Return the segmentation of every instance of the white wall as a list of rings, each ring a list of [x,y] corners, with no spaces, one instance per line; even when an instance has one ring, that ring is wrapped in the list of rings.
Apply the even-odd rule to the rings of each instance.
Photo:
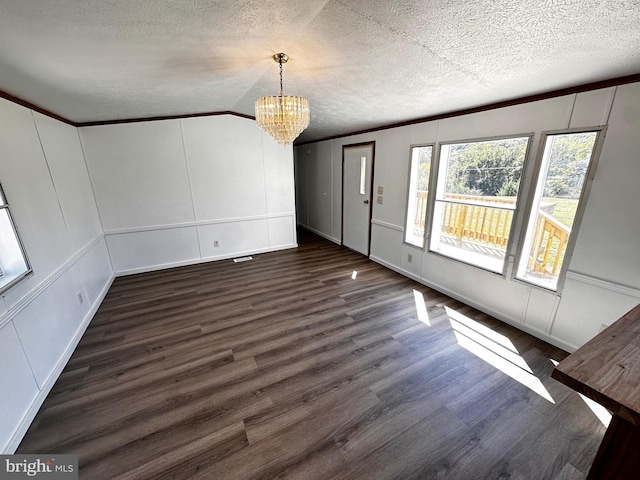
[[[0,452],[13,452],[71,354],[111,283],[113,274],[78,135],[77,129],[0,98],[0,181],[10,202],[11,210],[33,269],[32,275],[2,295],[0,302],[0,402]]]
[[[637,186],[640,170],[637,153],[640,148],[640,84],[636,83],[429,122],[299,146],[295,151],[298,202],[306,207],[306,214],[299,217],[300,224],[338,243],[341,237],[341,194],[342,145],[376,141],[374,192],[378,186],[384,186],[384,204],[373,204],[371,258],[376,261],[563,348],[572,351],[596,334],[602,323],[609,324],[640,302],[640,251],[637,242],[640,232],[640,190]],[[510,272],[504,277],[403,244],[403,236],[411,145],[506,135],[533,133],[536,149],[543,131],[608,124],[607,134],[561,297],[511,279]],[[529,168],[523,181],[530,184],[531,172]],[[407,261],[409,252],[414,257],[411,263]],[[509,256],[515,255],[515,243]]]
[[[292,147],[282,147],[258,128],[254,121],[230,115],[215,116],[79,128],[89,170],[115,273],[125,274],[288,248],[296,247],[294,178]]]
[[[0,434],[0,452],[13,452],[62,370],[116,275],[226,258],[296,246],[294,180],[292,149],[282,147],[259,130],[253,121],[229,115],[177,120],[147,122],[77,129],[0,98],[0,178],[34,273],[0,297]]]

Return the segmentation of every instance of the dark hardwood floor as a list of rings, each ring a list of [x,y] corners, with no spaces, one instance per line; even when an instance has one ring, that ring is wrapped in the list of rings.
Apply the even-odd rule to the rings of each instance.
[[[301,230],[297,249],[258,255],[246,263],[223,261],[119,278],[115,282],[20,446],[18,453],[78,453],[81,478],[164,479],[479,479],[564,480],[584,478],[606,429],[575,392],[550,378],[554,360],[559,361],[568,354],[505,324],[314,235]]]

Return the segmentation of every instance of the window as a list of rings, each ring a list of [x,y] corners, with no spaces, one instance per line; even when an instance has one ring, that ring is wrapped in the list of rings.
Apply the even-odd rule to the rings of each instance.
[[[516,274],[517,278],[556,291],[561,275],[563,262],[566,257],[571,237],[575,230],[574,225],[579,208],[585,194],[586,180],[594,158],[599,131],[549,134],[542,138],[544,147],[538,173],[535,192]]]
[[[0,293],[5,291],[27,275],[31,270],[25,255],[9,210],[9,204],[0,185]]]
[[[405,227],[405,242],[411,244],[420,248],[424,248],[425,229],[430,171],[433,146],[414,146],[411,150],[407,212]]]
[[[498,273],[504,273],[507,247],[509,242],[525,158],[531,136],[508,138],[441,145],[430,244],[431,251]]]
[[[360,195],[365,195],[366,187],[366,169],[367,157],[365,156],[361,156],[360,163],[360,186],[359,191]]]

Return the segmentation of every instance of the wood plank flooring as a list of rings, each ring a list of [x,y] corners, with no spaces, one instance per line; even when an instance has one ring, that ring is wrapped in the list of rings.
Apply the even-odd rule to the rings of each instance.
[[[18,453],[78,453],[81,478],[90,479],[463,479],[583,480],[606,429],[575,392],[550,378],[554,360],[560,361],[568,354],[315,235],[299,232],[300,248],[258,255],[250,262],[223,261],[117,278],[80,343],[21,444]],[[429,317],[418,316],[417,301]]]

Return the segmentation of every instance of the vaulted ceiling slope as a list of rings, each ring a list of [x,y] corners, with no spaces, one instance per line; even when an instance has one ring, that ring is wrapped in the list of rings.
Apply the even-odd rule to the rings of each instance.
[[[292,58],[284,67],[284,93],[308,97],[312,110],[311,126],[300,138],[301,142],[479,106],[593,82],[640,73],[640,1],[634,0],[113,0],[0,0],[0,90],[68,119],[75,123],[224,111],[253,115],[255,98],[279,91],[278,68],[270,56],[282,50]]]

